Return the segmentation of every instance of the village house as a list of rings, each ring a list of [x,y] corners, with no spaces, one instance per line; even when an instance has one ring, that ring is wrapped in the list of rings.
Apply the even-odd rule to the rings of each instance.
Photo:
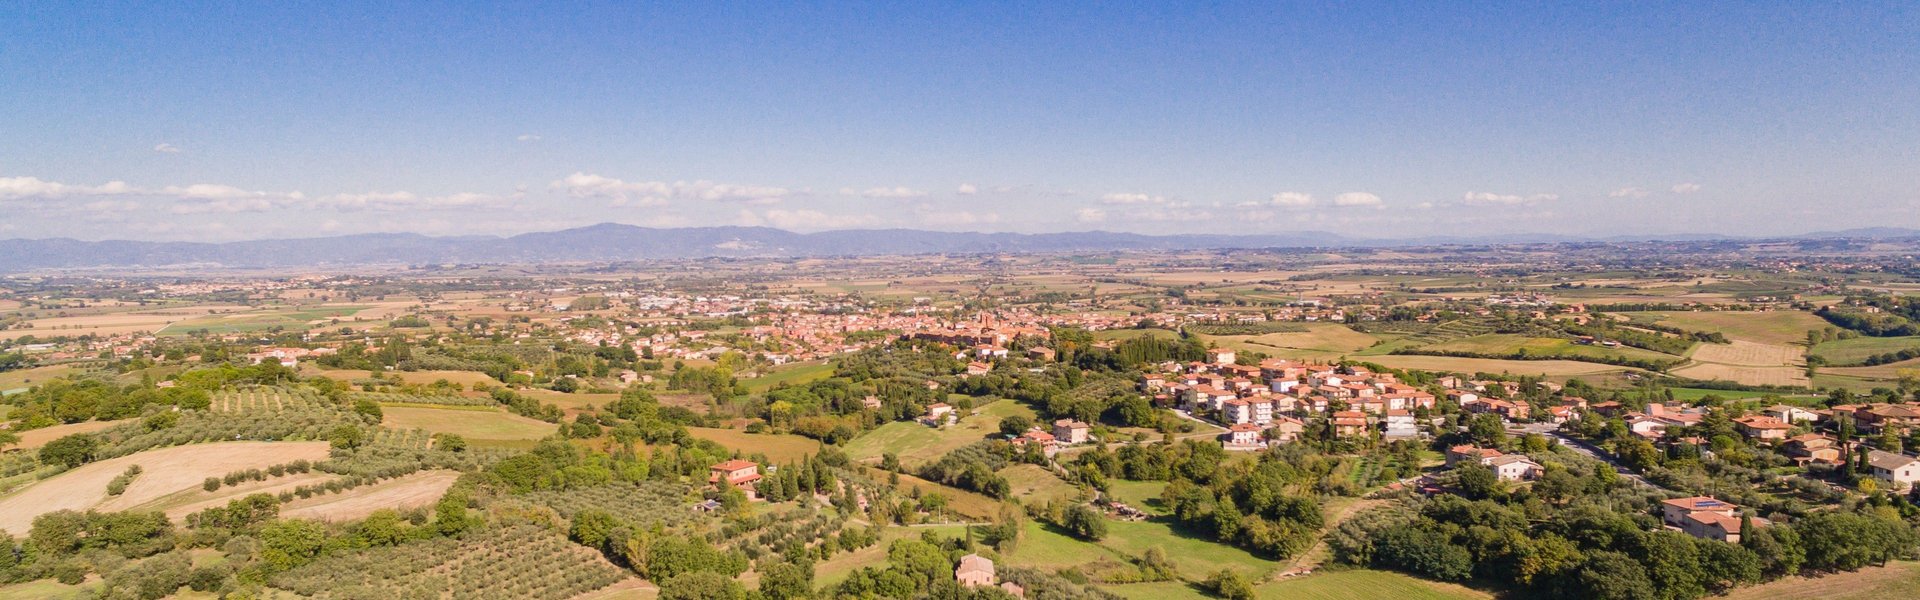
[[[1062,419],[1054,422],[1053,436],[1061,443],[1070,445],[1084,443],[1090,440],[1090,426],[1085,423],[1070,419]]]
[[[1515,481],[1532,480],[1537,478],[1545,471],[1542,466],[1522,455],[1503,455],[1484,460],[1483,463],[1494,471],[1500,481]]]
[[[1768,415],[1787,423],[1816,422],[1820,417],[1819,413],[1808,409],[1786,405],[1775,405],[1763,410],[1764,414]]]
[[[1232,450],[1259,449],[1263,444],[1262,434],[1263,430],[1260,426],[1249,423],[1240,423],[1232,426],[1222,441],[1225,448]]]
[[[1028,350],[1028,357],[1034,360],[1045,362],[1053,362],[1056,357],[1056,353],[1053,349],[1045,347],[1033,347]]]
[[[1706,496],[1685,498],[1664,500],[1662,504],[1662,520],[1668,526],[1697,538],[1710,539],[1731,543],[1739,543],[1741,531],[1740,506]],[[1754,519],[1755,526],[1762,526],[1765,521]]]
[[[977,362],[971,362],[967,365],[965,373],[970,376],[987,374],[991,372],[993,367],[990,363]]]
[[[1281,416],[1272,421],[1270,427],[1273,439],[1277,441],[1288,442],[1296,440],[1304,433],[1305,425],[1303,421],[1291,417]]]
[[[1217,348],[1211,348],[1206,351],[1206,362],[1218,365],[1234,364],[1237,358],[1236,353],[1232,350]]]
[[[1471,462],[1484,464],[1489,460],[1504,455],[1500,450],[1489,448],[1483,448],[1471,445],[1459,445],[1448,448],[1445,454],[1445,463],[1446,467],[1452,467],[1462,462]]]
[[[1368,423],[1365,413],[1354,411],[1339,411],[1332,414],[1331,422],[1334,428],[1335,436],[1341,438],[1362,436],[1368,434]]]
[[[993,561],[977,554],[968,554],[961,558],[955,572],[955,578],[963,587],[989,587],[997,584],[997,575]]]
[[[1389,439],[1403,439],[1419,437],[1420,433],[1414,415],[1406,410],[1388,410],[1385,417],[1383,436]]]
[[[1910,489],[1915,482],[1920,482],[1920,459],[1902,454],[1874,450],[1870,450],[1868,460],[1873,477],[1882,481],[1892,490],[1904,492]]]
[[[1759,415],[1750,415],[1733,420],[1736,429],[1746,437],[1768,443],[1772,443],[1785,440],[1793,427],[1786,422],[1771,416]]]
[[[1839,464],[1841,459],[1841,450],[1835,441],[1822,435],[1809,433],[1787,439],[1782,448],[1785,454],[1796,461],[1802,463]]]

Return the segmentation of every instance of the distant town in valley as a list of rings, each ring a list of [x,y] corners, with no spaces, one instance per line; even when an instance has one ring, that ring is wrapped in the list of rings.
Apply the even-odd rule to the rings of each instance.
[[[1643,242],[1325,249],[1288,248],[396,265],[382,267],[29,270],[0,278],[0,523],[5,594],[106,593],[171,585],[184,596],[363,598],[417,589],[426,597],[691,598],[705,590],[768,597],[1256,598],[1328,595],[1344,588],[1412,598],[1613,597],[1616,586],[1674,597],[1813,598],[1842,585],[1896,596],[1920,582],[1913,525],[1920,442],[1920,238]]]

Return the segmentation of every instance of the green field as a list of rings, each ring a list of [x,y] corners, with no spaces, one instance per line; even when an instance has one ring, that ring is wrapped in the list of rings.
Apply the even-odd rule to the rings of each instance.
[[[978,408],[975,415],[963,418],[959,423],[942,428],[934,428],[915,422],[897,422],[889,423],[864,434],[846,445],[846,453],[855,460],[878,460],[883,454],[894,453],[909,468],[934,460],[957,448],[998,434],[999,423],[1003,418],[1017,414],[1033,417],[1034,413],[1027,407],[1011,400],[999,400]]]
[[[1842,365],[1859,364],[1872,356],[1916,348],[1920,348],[1920,336],[1890,337],[1872,337],[1865,336],[1851,339],[1824,342],[1813,347],[1808,354],[1822,357],[1832,365]]]
[[[1258,587],[1259,597],[1263,599],[1342,600],[1370,600],[1388,598],[1396,600],[1448,600],[1491,599],[1493,595],[1461,586],[1431,582],[1397,573],[1373,570],[1342,570],[1280,580]]]
[[[1602,346],[1577,344],[1571,340],[1559,338],[1538,338],[1507,334],[1487,334],[1456,339],[1423,347],[1428,350],[1498,355],[1507,355],[1522,352],[1529,356],[1542,356],[1563,357],[1571,360],[1590,359],[1611,359],[1622,358],[1636,360],[1667,361],[1679,361],[1681,357],[1643,349],[1623,346],[1610,348]]]
[[[450,433],[462,436],[475,445],[485,446],[524,447],[557,431],[557,425],[508,413],[501,409],[485,407],[459,407],[435,408],[394,406],[383,408],[383,426],[400,429],[420,429],[435,433]]]
[[[752,393],[763,393],[779,384],[802,385],[827,378],[833,373],[833,366],[824,360],[782,366],[760,377],[744,380],[748,388]]]
[[[347,305],[327,305],[207,316],[194,318],[174,323],[160,330],[159,335],[188,335],[195,332],[204,331],[210,334],[246,333],[271,330],[277,328],[287,331],[303,331],[309,328],[311,322],[345,317],[370,307]]]
[[[1080,489],[1064,481],[1045,468],[1029,464],[1019,464],[1001,470],[998,474],[1006,478],[1011,486],[1012,496],[1029,505],[1038,505],[1054,500],[1070,500],[1080,496]]]
[[[0,390],[20,389],[29,388],[55,378],[81,373],[83,370],[70,365],[54,365],[0,372]]]
[[[0,600],[59,600],[91,597],[90,591],[99,586],[89,583],[75,586],[62,584],[50,579],[43,579],[25,583],[0,586]]]
[[[806,456],[819,453],[820,443],[813,439],[795,435],[779,434],[756,434],[738,430],[691,427],[687,429],[693,437],[710,440],[747,454],[763,454],[776,463],[793,462]]]
[[[1616,313],[1628,317],[1634,322],[1659,324],[1693,331],[1720,332],[1728,337],[1770,344],[1805,344],[1807,331],[1821,329],[1830,326],[1828,322],[1808,312],[1789,310],[1763,312],[1743,311],[1657,311]]]
[[[1150,548],[1160,548],[1184,577],[1199,580],[1222,568],[1231,568],[1254,580],[1262,579],[1278,565],[1274,562],[1265,560],[1234,547],[1184,535],[1161,521],[1130,521],[1108,520],[1108,536],[1096,543],[1076,538],[1049,524],[1029,521],[1011,560],[1011,564],[1052,569],[1085,564],[1103,558],[1127,559],[1141,556]]]

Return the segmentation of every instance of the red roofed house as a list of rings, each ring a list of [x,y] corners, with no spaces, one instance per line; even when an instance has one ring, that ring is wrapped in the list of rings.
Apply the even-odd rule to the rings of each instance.
[[[1766,442],[1775,442],[1787,439],[1792,426],[1772,416],[1754,415],[1738,418],[1733,420],[1736,428],[1745,436]]]
[[[740,489],[748,494],[752,498],[754,494],[753,484],[761,478],[757,463],[738,459],[733,459],[710,467],[709,483],[717,487],[723,483]]]

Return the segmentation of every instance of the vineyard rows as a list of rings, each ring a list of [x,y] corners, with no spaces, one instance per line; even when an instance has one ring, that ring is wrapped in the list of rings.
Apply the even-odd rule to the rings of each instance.
[[[370,400],[381,403],[392,404],[417,404],[451,406],[494,406],[498,403],[491,398],[472,398],[454,395],[423,395],[380,392],[352,392],[347,397],[352,400]]]
[[[619,482],[596,486],[564,490],[547,490],[531,492],[520,496],[528,501],[551,508],[562,516],[570,519],[576,514],[590,510],[603,511],[634,525],[644,527],[657,523],[669,528],[692,523],[704,517],[693,511],[688,488],[683,484],[655,481],[644,481],[633,483]]]

